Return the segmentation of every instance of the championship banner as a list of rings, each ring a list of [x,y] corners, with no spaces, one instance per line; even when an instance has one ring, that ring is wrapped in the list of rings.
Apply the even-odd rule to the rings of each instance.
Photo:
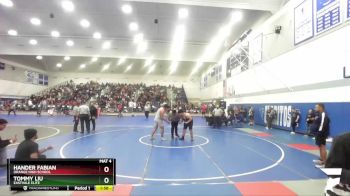
[[[316,33],[319,34],[332,28],[341,23],[341,11],[340,7],[341,3],[340,0],[316,0]]]
[[[349,21],[350,17],[350,0],[347,0],[347,10],[346,8],[347,12],[347,18]]]
[[[306,0],[303,2],[294,9],[294,44],[296,45],[300,43],[313,37],[314,36],[313,9],[313,0]]]
[[[254,39],[249,42],[249,50],[253,66],[255,64],[256,64],[260,63],[262,60],[262,58],[263,36],[262,34],[257,35]]]
[[[24,72],[25,76],[25,81],[28,83],[38,85],[46,85],[47,87],[48,83],[48,76],[37,72],[27,70]]]

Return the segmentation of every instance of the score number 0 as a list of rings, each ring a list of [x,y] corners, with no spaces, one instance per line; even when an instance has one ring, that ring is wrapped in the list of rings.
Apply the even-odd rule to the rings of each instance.
[[[104,169],[103,169],[105,173],[108,173],[110,170],[108,166],[105,166]],[[104,183],[107,184],[109,183],[109,178],[107,177],[104,178]]]

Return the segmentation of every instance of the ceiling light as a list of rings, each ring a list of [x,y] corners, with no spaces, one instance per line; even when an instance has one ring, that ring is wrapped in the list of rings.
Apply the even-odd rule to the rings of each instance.
[[[187,18],[188,16],[188,10],[185,8],[180,8],[178,12],[178,17],[181,19]]]
[[[195,66],[190,74],[191,75],[195,74],[198,70],[203,64],[203,62],[201,61],[197,61],[196,65]]]
[[[56,67],[61,68],[62,66],[62,64],[61,63],[57,63],[56,66]]]
[[[181,53],[183,49],[184,42],[185,36],[185,26],[183,25],[178,25],[175,30],[175,31],[172,42],[171,49],[171,53],[172,59],[177,60],[180,58]]]
[[[90,26],[90,22],[86,19],[82,19],[80,22],[80,25],[84,28],[88,28]]]
[[[60,35],[60,33],[58,31],[54,30],[52,31],[51,32],[51,36],[54,37],[59,37]]]
[[[67,42],[66,40],[66,45],[70,47],[74,46],[74,42],[72,40],[68,40]]]
[[[13,36],[17,36],[18,34],[16,30],[10,29],[8,32],[9,35]]]
[[[105,49],[110,49],[111,47],[111,42],[109,41],[105,41],[102,45],[102,49],[107,50]]]
[[[34,18],[36,17],[32,18],[31,17],[30,21],[33,25],[37,25],[35,26],[41,25],[41,20],[38,18]]]
[[[132,13],[132,7],[128,4],[126,4],[122,6],[122,9],[123,13],[128,14]]]
[[[7,7],[13,7],[13,2],[10,0],[0,0],[0,4]]]
[[[70,12],[74,11],[75,7],[74,5],[71,1],[65,0],[61,2],[61,5],[62,7],[65,11]]]
[[[230,32],[231,30],[229,25],[227,25],[222,27],[221,27],[219,31],[218,37],[226,39],[224,38],[227,38],[230,34]]]
[[[101,39],[102,35],[100,34],[102,33],[96,32],[93,34],[93,38],[96,39]]]
[[[91,62],[96,62],[98,59],[98,57],[93,57],[91,60]]]
[[[137,31],[138,29],[139,28],[137,23],[135,22],[131,22],[129,25],[129,30],[132,31]]]
[[[69,61],[70,59],[70,57],[69,56],[65,56],[64,59],[65,61]]]
[[[40,56],[36,56],[37,61],[38,60],[42,60],[43,58],[43,57],[39,55]]]
[[[102,69],[102,71],[104,71],[108,69],[109,69],[110,65],[111,64],[105,64]]]
[[[139,33],[135,35],[133,41],[135,44],[138,44],[143,41],[143,34],[141,33]]]
[[[30,42],[29,43],[32,45],[37,45],[38,42],[36,41],[38,40],[32,39],[28,41]]]
[[[132,67],[133,65],[132,64],[130,65],[126,68],[125,72],[129,71]]]
[[[175,30],[175,31],[172,42],[171,49],[171,56],[172,62],[170,68],[170,74],[174,73],[177,69],[179,63],[178,62],[180,59],[181,58],[184,44],[185,36],[185,26],[183,25],[178,25]]]
[[[234,11],[233,13],[232,11],[231,18],[231,23],[233,23],[241,21],[243,17],[243,15],[241,11]]]
[[[147,73],[148,74],[154,71],[154,70],[156,66],[156,64],[153,64],[149,69]]]
[[[170,74],[173,74],[177,69],[179,63],[177,61],[173,61],[170,67]]]
[[[144,67],[146,67],[152,64],[153,60],[153,56],[151,57],[149,57],[145,62]]]
[[[126,57],[123,57],[119,59],[117,65],[121,65],[122,64],[126,61]]]
[[[80,69],[84,69],[86,66],[86,64],[81,64],[80,67]]]
[[[137,53],[143,53],[147,50],[148,46],[148,43],[145,41],[144,41],[139,44],[138,45],[137,49]]]

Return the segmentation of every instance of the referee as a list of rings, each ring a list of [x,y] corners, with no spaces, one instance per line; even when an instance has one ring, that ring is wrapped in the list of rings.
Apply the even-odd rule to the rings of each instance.
[[[88,105],[86,104],[81,104],[79,107],[79,115],[81,126],[81,133],[84,133],[85,130],[84,125],[85,123],[87,131],[89,134],[90,132],[90,109]]]

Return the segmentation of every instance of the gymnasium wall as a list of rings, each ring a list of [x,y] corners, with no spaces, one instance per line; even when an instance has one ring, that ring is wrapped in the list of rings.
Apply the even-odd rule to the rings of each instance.
[[[246,103],[244,104],[231,104],[231,106],[235,105],[239,105],[247,108],[253,106],[255,110],[255,120],[256,124],[261,125],[266,125],[265,113],[269,107],[273,107],[277,112],[277,117],[273,123],[273,127],[286,130],[291,131],[290,113],[292,108],[295,108],[301,112],[301,118],[299,127],[295,130],[300,133],[306,133],[307,130],[306,117],[309,109],[313,109],[316,103],[266,103],[252,104]],[[334,103],[324,103],[327,112],[331,121],[330,126],[330,136],[333,137],[350,131],[350,125],[348,122],[348,116],[350,109],[350,102],[346,102],[338,103],[332,102]]]
[[[350,20],[345,21],[340,25],[330,30],[304,42],[298,45],[294,46],[294,8],[304,0],[292,0],[287,3],[285,7],[277,12],[269,19],[263,23],[253,27],[253,33],[246,39],[248,41],[258,35],[263,33],[262,46],[262,59],[260,63],[254,64],[249,63],[249,69],[243,72],[239,68],[234,69],[230,78],[223,77],[222,80],[201,89],[202,94],[210,93],[203,100],[222,98],[226,100],[228,105],[233,104],[254,105],[256,108],[256,118],[258,124],[264,124],[264,119],[262,114],[265,110],[265,106],[271,105],[282,109],[281,118],[276,123],[276,127],[284,129],[290,129],[288,114],[291,107],[295,107],[301,110],[302,114],[302,123],[299,129],[302,132],[306,130],[305,123],[305,117],[307,109],[314,108],[315,103],[320,102],[325,103],[328,112],[332,120],[331,127],[333,136],[350,131],[350,123],[347,123],[350,109],[350,79],[343,79],[343,67],[347,68],[347,75],[350,75]],[[233,51],[228,51],[222,55],[221,61],[217,62],[225,68],[227,63],[226,59]],[[282,32],[278,35],[273,33],[274,25],[282,25]]]
[[[298,45],[294,46],[294,8],[304,0],[290,0],[284,7],[263,23],[252,27],[253,30],[246,40],[251,45],[251,41],[258,35],[263,34],[262,47],[262,59],[260,63],[254,64],[250,61],[248,70],[242,72],[239,66],[231,72],[232,77],[227,78],[225,71],[228,57],[231,55],[233,49],[224,53],[215,66],[222,65],[223,77],[215,85],[211,84],[206,88],[202,88],[202,92],[214,92],[225,83],[226,88],[219,95],[223,97],[242,96],[250,96],[258,94],[285,92],[301,90],[305,85],[307,89],[318,89],[317,84],[329,82],[328,86],[332,86],[332,83],[336,81],[338,86],[344,86],[348,85],[343,78],[343,67],[347,66],[350,74],[350,55],[348,55],[350,50],[350,39],[350,20],[345,21],[340,25],[332,29]],[[281,25],[282,29],[281,34],[275,34],[274,29],[275,25]],[[217,93],[205,98],[216,98]],[[211,72],[212,67],[205,73]],[[253,58],[251,54],[249,58]]]
[[[0,59],[0,63],[1,62],[5,63],[5,68],[4,70],[0,70],[0,96],[3,97],[22,97],[30,95],[33,93],[38,92],[45,89],[47,87],[42,85],[37,85],[28,83],[26,79],[25,72],[27,70],[45,74],[46,73],[41,70],[39,70],[28,67],[27,66],[12,62],[2,59]]]
[[[302,117],[300,127],[296,130],[303,133],[307,130],[305,121],[307,113],[307,110],[314,107],[316,103],[324,103],[327,111],[331,119],[331,135],[334,136],[350,131],[350,124],[348,121],[350,110],[350,92],[350,86],[344,86],[342,87],[338,87],[319,89],[308,90],[295,92],[291,92],[260,95],[256,96],[240,97],[225,99],[227,101],[227,105],[233,105],[254,106],[255,110],[255,117],[257,124],[264,125],[264,117],[265,107],[270,106],[277,107],[276,110],[279,111],[279,119],[274,123],[276,128],[290,130],[290,119],[289,113],[292,107],[294,107],[300,110]]]
[[[288,116],[288,112],[292,106],[301,110],[302,116],[302,122],[299,128],[299,132],[305,132],[306,128],[305,119],[308,108],[314,108],[315,103],[322,102],[326,104],[326,108],[332,121],[331,126],[331,135],[334,136],[350,131],[350,123],[348,123],[348,118],[350,110],[350,79],[343,79],[343,66],[350,68],[350,46],[344,43],[350,43],[350,25],[345,27],[296,49],[233,77],[227,80],[228,84],[233,86],[235,93],[234,97],[226,99],[229,104],[239,104],[248,105],[253,104],[257,112],[256,114],[257,124],[264,124],[263,114],[267,105],[271,105],[275,107],[282,108],[281,116],[275,123],[277,128],[290,129],[290,124]]]

